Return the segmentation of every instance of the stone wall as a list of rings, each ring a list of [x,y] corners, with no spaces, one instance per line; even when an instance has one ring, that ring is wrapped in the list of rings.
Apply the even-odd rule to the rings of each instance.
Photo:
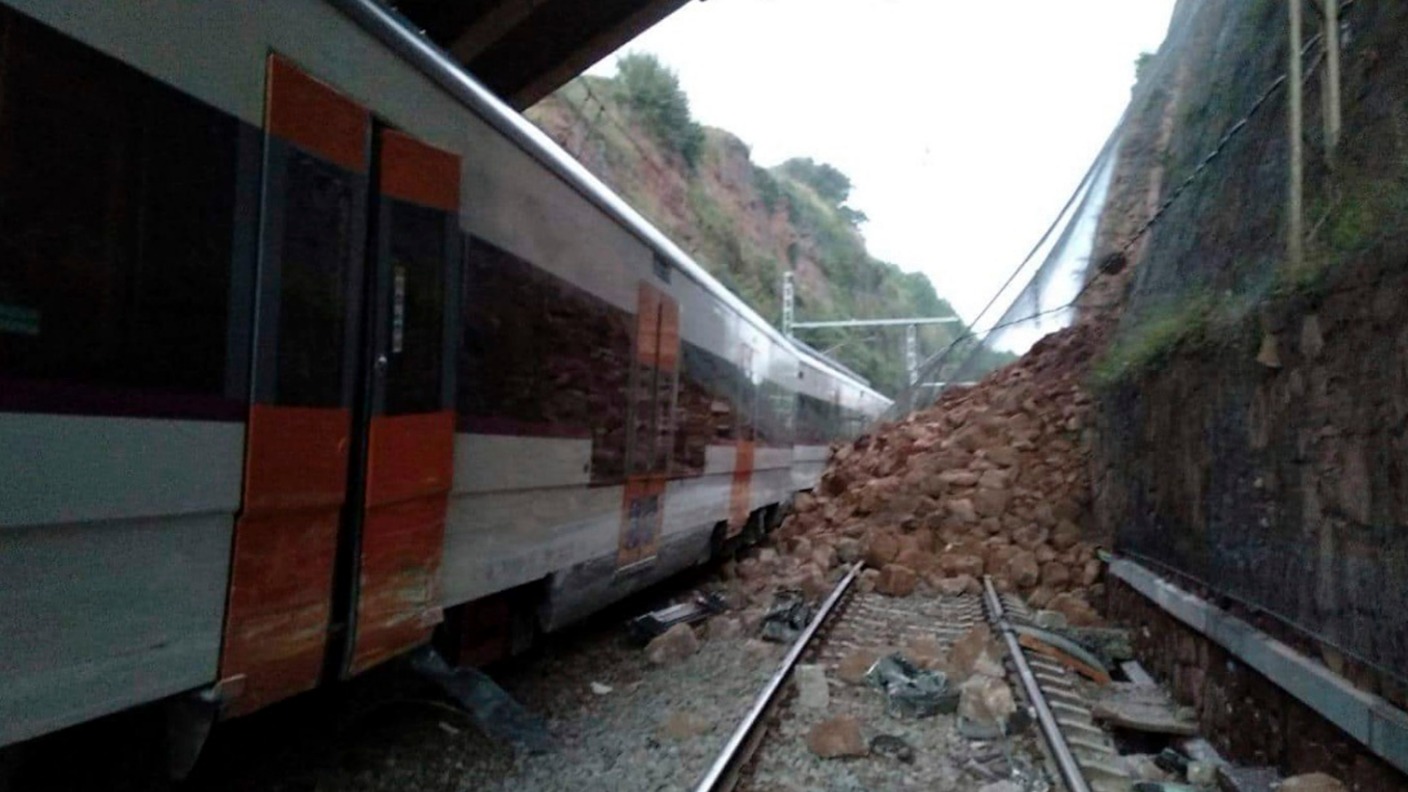
[[[1150,673],[1168,685],[1179,701],[1195,708],[1203,735],[1229,760],[1248,765],[1275,766],[1285,775],[1325,771],[1358,792],[1400,792],[1408,788],[1408,780],[1343,732],[1262,675],[1246,667],[1224,649],[1176,619],[1122,581],[1112,578],[1107,583],[1109,617],[1133,628],[1136,652]]]

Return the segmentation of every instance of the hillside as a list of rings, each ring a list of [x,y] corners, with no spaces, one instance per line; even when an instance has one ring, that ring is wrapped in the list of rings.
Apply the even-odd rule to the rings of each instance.
[[[907,273],[868,254],[861,230],[866,215],[848,205],[850,180],[836,168],[801,157],[767,169],[752,161],[748,145],[729,132],[696,124],[675,76],[650,55],[633,55],[622,60],[615,78],[582,76],[528,111],[526,115],[772,323],[780,324],[782,274],[789,266],[795,274],[797,320],[953,315],[952,309],[922,273]],[[868,378],[880,391],[893,395],[906,386],[902,328],[804,332],[803,338]],[[920,338],[920,358],[946,347],[965,328],[958,324],[922,328]]]

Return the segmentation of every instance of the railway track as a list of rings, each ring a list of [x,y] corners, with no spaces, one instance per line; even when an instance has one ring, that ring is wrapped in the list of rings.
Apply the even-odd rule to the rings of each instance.
[[[893,598],[858,590],[859,563],[838,582],[766,684],[715,760],[694,788],[696,792],[726,792],[730,790],[877,789],[974,789],[1006,779],[1025,792],[1063,789],[1072,792],[1110,792],[1131,787],[1111,741],[1093,721],[1078,679],[1061,664],[1030,652],[1018,644],[1016,627],[1030,623],[1030,614],[1021,599],[999,594],[988,583],[982,595]],[[1005,675],[1023,712],[1035,713],[1034,727],[1009,729],[1010,734],[980,734],[951,714],[920,718],[891,717],[883,691],[855,680],[855,659],[898,650],[907,654],[938,650],[945,654],[977,624],[986,622],[1006,646]],[[818,723],[840,717],[864,723],[869,754],[863,762],[821,759],[807,749],[807,735]],[[791,680],[805,664],[819,666],[828,680],[846,679],[853,684],[827,682],[825,703],[804,700]]]

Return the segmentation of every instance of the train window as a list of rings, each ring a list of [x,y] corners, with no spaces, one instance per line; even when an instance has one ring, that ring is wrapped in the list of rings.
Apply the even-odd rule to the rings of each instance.
[[[162,400],[168,413],[239,406],[226,397],[226,361],[240,125],[237,121],[71,39],[6,9],[0,11],[0,180],[0,374],[82,388],[117,388],[218,397],[214,399]]]
[[[442,393],[445,283],[448,237],[450,230],[446,216],[442,211],[388,198],[392,302],[401,306],[400,319],[392,309],[386,392],[386,414],[393,415],[431,412],[440,409]]]
[[[461,322],[456,409],[461,430],[481,433],[590,438],[592,442],[592,482],[604,484],[618,481],[626,474],[626,414],[632,346],[633,316],[485,241],[473,237],[468,247],[462,283]]]
[[[291,148],[287,156],[284,237],[280,255],[286,264],[281,267],[278,332],[278,369],[275,403],[292,406],[339,406],[346,403],[344,374],[349,269],[351,262],[355,199],[358,188],[353,177],[339,167]]]

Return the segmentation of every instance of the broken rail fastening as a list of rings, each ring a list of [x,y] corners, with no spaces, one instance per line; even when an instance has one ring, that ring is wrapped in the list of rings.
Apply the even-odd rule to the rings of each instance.
[[[1036,713],[1044,744],[1029,743],[1035,763],[1045,767],[1045,774],[1069,792],[1102,792],[1112,780],[1102,777],[1107,768],[1120,769],[1107,737],[1089,721],[1088,707],[1069,691],[1064,668],[1039,656],[1029,656],[1017,640],[1016,626],[1025,621],[1026,607],[1014,598],[1005,603],[986,581],[984,594],[916,600],[896,600],[877,595],[857,594],[854,586],[864,565],[858,563],[849,568],[793,644],[695,788],[695,792],[724,792],[758,783],[758,766],[771,749],[763,746],[771,742],[796,700],[786,697],[787,682],[806,655],[834,662],[841,652],[868,638],[884,644],[896,634],[933,637],[946,651],[974,625],[986,621],[1005,646],[1019,693]],[[997,780],[1017,771],[1007,736],[978,747],[963,766],[989,780]],[[1095,770],[1097,782],[1087,783],[1086,770]]]

